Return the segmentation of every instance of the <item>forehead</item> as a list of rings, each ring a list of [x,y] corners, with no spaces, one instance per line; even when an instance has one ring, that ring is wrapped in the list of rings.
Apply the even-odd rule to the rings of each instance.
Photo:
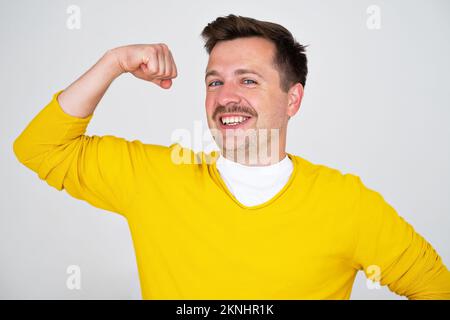
[[[270,41],[260,37],[249,37],[247,38],[240,38],[224,41],[219,41],[214,47],[210,54],[206,71],[213,69],[220,71],[221,68],[229,68],[247,67],[253,69],[259,69],[262,73],[266,69],[274,69],[272,64],[275,51],[275,45]]]

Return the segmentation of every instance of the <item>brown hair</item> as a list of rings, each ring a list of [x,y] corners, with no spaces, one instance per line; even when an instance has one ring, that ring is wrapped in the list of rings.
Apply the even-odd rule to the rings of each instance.
[[[205,41],[205,49],[209,55],[218,41],[232,40],[236,38],[258,36],[271,41],[275,44],[276,50],[273,63],[278,70],[280,75],[280,84],[281,88],[284,92],[288,91],[291,85],[300,82],[304,88],[308,71],[307,66],[307,58],[305,52],[306,47],[298,43],[294,38],[290,31],[278,24],[266,21],[262,21],[247,17],[231,15],[223,17],[219,17],[204,28],[201,35]]]

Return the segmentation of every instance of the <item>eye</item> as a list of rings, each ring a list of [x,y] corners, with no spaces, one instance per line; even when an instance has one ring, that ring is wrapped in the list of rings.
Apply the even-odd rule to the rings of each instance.
[[[254,82],[252,83],[254,84],[257,84],[257,82],[253,80],[249,79],[245,79],[243,80],[245,84],[246,81]],[[253,84],[251,83],[249,83],[247,84]]]
[[[211,87],[216,86],[212,84],[216,83],[221,81],[219,81],[215,80],[217,81],[213,81],[207,86]]]

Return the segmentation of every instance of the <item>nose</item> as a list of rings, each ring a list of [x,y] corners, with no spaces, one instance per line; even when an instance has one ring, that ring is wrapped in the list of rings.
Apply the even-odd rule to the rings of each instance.
[[[231,103],[240,104],[241,100],[241,97],[238,86],[231,82],[225,82],[219,89],[217,97],[217,102],[219,105],[226,106],[226,105]]]

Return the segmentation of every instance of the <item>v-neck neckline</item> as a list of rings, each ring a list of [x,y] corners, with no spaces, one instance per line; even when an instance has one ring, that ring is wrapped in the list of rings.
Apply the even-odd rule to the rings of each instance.
[[[298,170],[298,164],[294,156],[289,153],[286,153],[292,162],[293,166],[292,172],[288,180],[281,190],[275,194],[272,198],[260,204],[252,206],[247,206],[241,203],[233,194],[229,189],[222,177],[216,166],[217,161],[220,155],[218,151],[213,151],[217,154],[214,156],[214,160],[211,166],[215,181],[217,182],[219,186],[237,205],[243,209],[248,210],[256,210],[264,208],[274,203],[280,197],[285,193],[294,180]]]

